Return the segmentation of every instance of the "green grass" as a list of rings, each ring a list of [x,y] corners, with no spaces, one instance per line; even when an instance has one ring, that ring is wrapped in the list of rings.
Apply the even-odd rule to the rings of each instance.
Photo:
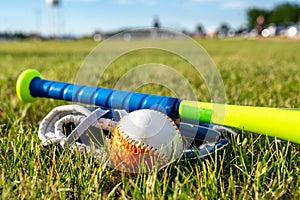
[[[31,68],[38,69],[45,78],[60,81],[73,81],[84,59],[97,44],[93,41],[43,42],[26,41],[22,42],[0,42],[0,49],[0,157],[0,194],[3,199],[30,199],[37,198],[48,199],[83,198],[164,199],[300,199],[300,145],[252,133],[238,131],[238,136],[231,139],[231,143],[228,147],[206,159],[193,162],[176,162],[158,172],[142,174],[132,174],[122,173],[110,168],[103,163],[88,154],[81,154],[74,150],[59,151],[55,146],[43,147],[37,136],[38,126],[43,117],[53,108],[66,102],[47,99],[41,99],[31,104],[23,103],[18,100],[15,93],[15,83],[18,76],[24,69]],[[300,75],[299,56],[300,48],[299,41],[287,40],[199,40],[199,42],[209,53],[219,69],[225,86],[227,100],[229,104],[295,108],[300,108],[300,95],[299,91]],[[162,63],[173,67],[188,78],[196,92],[198,99],[204,101],[210,100],[203,80],[198,80],[194,73],[180,60],[175,56],[166,55],[166,53],[141,51],[137,57],[128,55],[120,58],[106,71],[100,84],[105,87],[113,87],[119,77],[132,67],[157,60]],[[161,86],[150,85],[138,89],[138,91],[159,94],[173,94],[169,90]]]

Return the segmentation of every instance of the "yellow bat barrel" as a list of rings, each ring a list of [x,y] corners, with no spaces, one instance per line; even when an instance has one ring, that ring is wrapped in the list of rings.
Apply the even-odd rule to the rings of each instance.
[[[210,120],[205,120],[216,124],[223,125],[247,131],[265,135],[272,136],[287,140],[300,144],[300,109],[272,108],[264,107],[242,106],[230,105],[207,103],[202,102],[186,101],[182,101],[179,108],[179,113],[181,117],[194,120],[199,120],[203,110],[211,110]]]

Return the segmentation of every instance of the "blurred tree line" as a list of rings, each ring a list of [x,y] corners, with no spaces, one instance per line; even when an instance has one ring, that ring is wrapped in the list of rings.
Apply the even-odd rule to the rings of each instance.
[[[271,10],[267,10],[259,8],[252,8],[248,9],[247,13],[248,21],[248,27],[250,28],[254,28],[257,23],[258,20],[262,20],[258,18],[260,17],[264,17],[263,18],[263,24],[273,24],[271,23],[279,24],[283,24],[296,23],[300,22],[300,7],[298,4],[288,3],[284,3],[278,5],[274,8]]]
[[[3,39],[25,39],[26,37],[26,35],[24,33],[20,32],[14,32],[16,33],[8,32],[1,32],[0,35],[0,40]]]

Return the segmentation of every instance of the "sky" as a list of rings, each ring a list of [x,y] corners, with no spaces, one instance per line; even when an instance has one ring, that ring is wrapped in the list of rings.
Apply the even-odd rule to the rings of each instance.
[[[202,25],[207,30],[214,29],[220,26],[221,23],[227,23],[233,28],[239,28],[247,23],[247,18],[246,13],[248,8],[255,7],[270,9],[276,5],[285,2],[300,3],[300,0],[222,0],[61,0],[61,6],[54,8],[47,4],[45,0],[0,0],[0,32],[7,31],[15,32],[20,31],[28,33],[37,32],[44,34],[53,34],[53,32],[63,34],[78,35],[91,34],[96,31],[102,31],[104,32],[115,31],[122,28],[136,28],[152,26],[154,16],[158,17],[160,23],[162,27],[178,30],[196,31],[197,25]]]

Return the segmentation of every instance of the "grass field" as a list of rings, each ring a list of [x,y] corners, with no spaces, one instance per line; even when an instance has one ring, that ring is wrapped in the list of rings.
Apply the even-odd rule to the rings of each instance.
[[[91,41],[70,41],[66,42],[52,41],[44,42],[25,41],[21,42],[0,42],[0,49],[0,163],[0,194],[3,199],[30,199],[39,198],[43,199],[88,198],[157,199],[300,199],[300,145],[252,133],[238,131],[237,138],[231,138],[230,146],[208,158],[192,162],[176,162],[160,171],[143,174],[126,174],[110,168],[89,155],[83,155],[74,150],[66,150],[62,152],[55,146],[46,147],[42,146],[37,134],[39,123],[51,109],[66,102],[47,99],[40,99],[34,103],[29,104],[20,102],[17,98],[15,91],[15,85],[18,75],[27,68],[33,68],[39,70],[44,77],[52,80],[72,82],[83,60],[98,43]],[[300,48],[299,41],[289,40],[242,40],[238,39],[228,40],[211,39],[198,41],[208,52],[220,70],[226,91],[227,103],[241,105],[267,106],[274,107],[300,108],[300,69],[299,58]],[[118,59],[107,72],[100,84],[105,87],[112,87],[116,80],[129,68],[153,60],[145,52],[141,52],[140,56],[125,63],[125,58]],[[157,59],[168,65],[181,68],[181,73],[186,74],[193,87],[197,89],[197,99],[204,101],[209,101],[203,81],[194,79],[192,71],[184,71],[183,63],[175,58],[169,59],[163,53],[156,55]],[[145,87],[139,91],[160,94],[168,94],[167,90],[159,86]]]

